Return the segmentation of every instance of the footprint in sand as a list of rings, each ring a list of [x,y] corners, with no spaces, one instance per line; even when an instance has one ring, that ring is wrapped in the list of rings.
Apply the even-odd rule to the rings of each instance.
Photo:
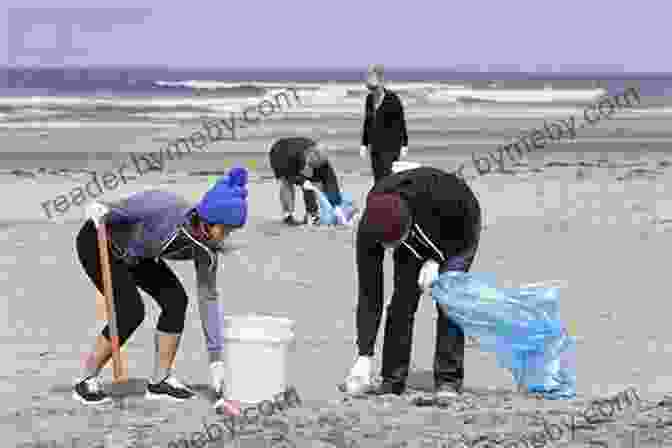
[[[17,259],[15,256],[6,256],[2,255],[4,256],[0,256],[0,265],[16,265]]]
[[[54,266],[58,264],[59,262],[58,258],[54,256],[47,256],[44,255],[40,256],[40,264],[43,265]]]
[[[615,313],[607,311],[609,312],[601,312],[599,315],[600,318],[604,320],[611,320],[614,318],[614,314]]]

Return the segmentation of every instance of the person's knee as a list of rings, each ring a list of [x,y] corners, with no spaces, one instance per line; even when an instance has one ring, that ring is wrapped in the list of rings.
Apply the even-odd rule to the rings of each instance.
[[[278,183],[281,193],[285,193],[292,192],[293,190],[293,185],[291,185],[287,179],[282,178],[278,180]]]
[[[418,308],[419,296],[416,292],[401,294],[396,292],[387,307],[388,318],[413,319]]]
[[[166,310],[169,315],[174,316],[178,319],[184,320],[186,314],[188,303],[188,297],[184,294],[177,294],[171,298],[169,308]]]
[[[141,325],[144,320],[145,316],[145,310],[144,306],[142,302],[141,302],[134,306],[132,310],[129,310],[128,325],[131,333],[137,329]]]
[[[187,295],[181,294],[173,297],[166,303],[170,303],[167,308],[163,310],[158,327],[158,330],[169,333],[180,333],[184,330],[184,325],[188,303]]]
[[[128,339],[144,321],[145,313],[144,307],[141,302],[139,305],[132,308],[127,308],[123,309],[123,312],[118,314],[118,321],[119,325],[118,332],[119,338],[122,343]],[[109,338],[109,333],[105,335]]]
[[[177,315],[181,316],[183,321],[186,314],[188,303],[188,296],[185,294],[181,294],[175,298],[174,303],[174,310]]]
[[[281,204],[284,209],[289,209],[293,208],[294,196],[294,186],[286,180],[282,179],[279,182],[280,198]]]

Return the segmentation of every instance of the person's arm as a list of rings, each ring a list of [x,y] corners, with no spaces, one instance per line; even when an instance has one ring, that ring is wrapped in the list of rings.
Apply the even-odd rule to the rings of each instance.
[[[398,96],[396,96],[396,100],[398,107],[398,116],[400,128],[401,136],[401,147],[408,147],[408,139],[405,115],[403,104]]]
[[[318,173],[319,180],[324,184],[324,192],[329,201],[332,206],[336,207],[342,205],[342,197],[338,183],[338,179],[331,163],[327,162],[323,166],[319,168]]]
[[[369,106],[372,100],[372,95],[368,94],[365,101],[364,115],[362,137],[361,146],[366,147],[369,145],[369,135],[368,130],[370,126],[371,117],[369,113],[368,113],[370,108]]]
[[[197,250],[194,260],[196,272],[197,289],[199,310],[206,347],[209,357],[209,362],[223,361],[222,354],[224,346],[223,335],[223,327],[224,309],[223,302],[217,289],[217,271],[219,267],[219,262],[217,253],[215,251],[215,260],[214,267],[211,263],[210,256],[203,251]]]
[[[442,217],[436,235],[437,240],[435,244],[439,246],[445,257],[441,265],[440,272],[453,271],[465,271],[471,260],[475,255],[481,231],[481,219],[479,206],[473,199],[462,195],[469,195],[462,189],[450,191],[455,186],[454,182],[447,182],[441,188],[448,194],[440,196],[437,209],[447,211]]]

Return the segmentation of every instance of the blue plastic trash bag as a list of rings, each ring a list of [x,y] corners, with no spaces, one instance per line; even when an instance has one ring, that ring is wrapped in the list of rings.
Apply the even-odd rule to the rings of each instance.
[[[495,287],[494,275],[476,273],[444,272],[432,286],[432,295],[435,302],[439,304],[443,311],[463,329],[465,336],[477,337],[480,341],[481,350],[495,353],[499,364],[511,372],[516,383],[531,393],[539,393],[548,398],[572,398],[576,396],[576,383],[575,362],[576,340],[568,334],[560,318],[558,288],[529,287],[514,289]]]
[[[332,225],[337,225],[337,219],[334,211],[334,207],[332,206],[324,192],[319,192],[318,194],[320,221],[321,224]],[[346,220],[351,221],[357,210],[351,196],[346,193],[341,193],[342,201],[341,207],[345,216]]]

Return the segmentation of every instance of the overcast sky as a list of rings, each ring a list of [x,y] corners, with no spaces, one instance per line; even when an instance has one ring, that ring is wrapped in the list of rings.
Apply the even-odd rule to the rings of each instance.
[[[120,65],[166,65],[176,67],[250,68],[265,67],[279,68],[324,67],[357,68],[378,61],[389,67],[447,67],[477,65],[483,70],[497,66],[516,70],[557,69],[566,65],[607,66],[616,71],[653,71],[672,72],[672,58],[670,54],[672,4],[664,1],[544,0],[438,0],[433,2],[426,0],[376,2],[357,0],[243,0],[234,2],[227,0],[117,0],[109,3],[118,8],[148,8],[132,10],[77,11],[91,1],[33,1],[2,0],[0,27],[7,23],[7,45],[0,46],[0,64],[15,64]],[[26,8],[55,7],[52,11],[19,11],[17,7]]]

